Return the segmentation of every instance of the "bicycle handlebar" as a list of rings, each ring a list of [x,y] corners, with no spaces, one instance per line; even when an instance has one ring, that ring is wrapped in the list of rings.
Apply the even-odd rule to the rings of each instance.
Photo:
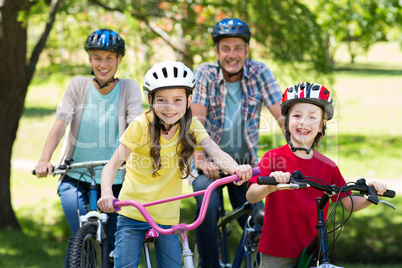
[[[83,168],[87,168],[100,166],[104,166],[107,164],[109,160],[88,161],[87,161],[75,163],[70,163],[74,161],[71,159],[66,159],[64,164],[56,166],[53,166],[53,169],[52,174],[54,175],[63,174],[72,169]],[[36,176],[36,171],[32,169],[32,174]],[[119,168],[122,169],[122,167]]]
[[[367,200],[377,205],[381,201],[379,201],[377,193],[374,187],[367,185],[365,179],[360,179],[355,182],[351,185],[340,187],[333,185],[325,184],[321,184],[314,181],[305,179],[307,176],[302,175],[300,171],[296,171],[292,173],[292,174],[288,183],[286,184],[278,184],[274,177],[266,177],[262,176],[257,178],[257,183],[263,185],[277,185],[278,189],[285,188],[298,189],[302,189],[310,186],[314,188],[331,194],[343,192],[354,191],[359,191],[361,195],[364,195]],[[384,197],[393,198],[396,196],[396,192],[392,190],[387,189],[382,196]]]
[[[191,193],[178,196],[150,202],[142,204],[134,200],[127,200],[121,201],[116,198],[113,202],[114,207],[116,211],[120,209],[120,207],[127,206],[133,206],[137,208],[143,216],[153,229],[155,229],[158,233],[166,235],[177,234],[193,230],[199,226],[203,221],[205,217],[212,191],[217,187],[238,180],[238,175],[232,175],[227,177],[216,180],[212,183],[204,190],[198,191]],[[183,199],[200,195],[204,194],[204,195],[199,215],[195,221],[190,224],[182,223],[172,226],[172,228],[165,229],[158,226],[152,217],[145,208],[145,207],[159,204]],[[260,174],[259,168],[252,168],[252,176],[256,176]]]

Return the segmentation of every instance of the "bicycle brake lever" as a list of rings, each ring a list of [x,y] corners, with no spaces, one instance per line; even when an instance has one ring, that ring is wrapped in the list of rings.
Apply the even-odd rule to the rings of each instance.
[[[378,204],[379,203],[381,203],[392,208],[394,210],[396,210],[396,206],[389,202],[383,200],[379,200]]]
[[[290,178],[289,183],[290,184],[292,189],[303,189],[309,187],[310,185],[306,183],[298,181],[294,178],[300,179],[298,180],[303,179],[302,175],[300,171],[295,171]]]
[[[374,187],[372,186],[368,186],[368,190],[367,195],[364,195],[365,198],[372,203],[376,205],[379,203],[379,199],[376,191]]]
[[[309,185],[305,183],[290,183],[286,184],[277,184],[277,189],[283,190],[284,189],[292,189],[290,190],[297,189],[301,189],[309,187]]]

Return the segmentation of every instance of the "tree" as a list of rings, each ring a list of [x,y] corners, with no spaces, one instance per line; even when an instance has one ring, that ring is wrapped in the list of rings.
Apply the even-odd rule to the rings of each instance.
[[[318,16],[317,20],[322,28],[325,35],[328,56],[332,64],[334,63],[334,55],[341,42],[346,42],[348,47],[351,63],[353,63],[356,56],[367,52],[374,43],[380,41],[394,39],[392,32],[397,27],[401,25],[402,11],[401,2],[394,0],[344,0],[332,1],[320,0],[318,1],[307,1],[312,9]]]
[[[277,1],[273,0],[257,0],[250,2],[241,0],[225,1],[195,0],[172,0],[166,1],[144,0],[89,0],[88,2],[109,11],[114,11],[126,15],[126,22],[130,25],[129,34],[135,36],[147,47],[147,56],[151,56],[155,49],[159,49],[161,40],[174,51],[176,58],[192,68],[195,62],[216,60],[209,31],[216,22],[226,17],[238,17],[249,24],[253,34],[253,44],[257,43],[261,51],[252,49],[251,53],[260,53],[266,58],[271,58],[281,66],[290,65],[293,76],[303,80],[305,71],[315,71],[322,82],[330,76],[332,69],[325,55],[325,48],[320,29],[316,22],[316,16],[304,5],[300,1],[292,0]],[[56,17],[58,10],[64,9],[66,14],[84,12],[88,7],[85,2],[74,0],[65,1],[55,0],[0,0],[0,78],[2,82],[0,104],[0,201],[2,205],[0,209],[0,228],[20,229],[11,205],[10,194],[10,180],[11,154],[24,104],[28,86],[34,74],[39,57],[43,51]],[[27,28],[29,16],[48,13],[47,22],[39,40],[32,46],[32,50],[27,48]],[[88,29],[93,26],[85,25]],[[309,75],[308,79],[314,79]]]
[[[162,39],[176,54],[176,58],[192,68],[197,56],[203,61],[215,61],[215,55],[210,53],[214,47],[209,33],[214,24],[225,17],[237,17],[249,24],[254,38],[251,42],[257,42],[262,49],[261,55],[271,58],[283,67],[289,65],[294,77],[303,77],[306,70],[315,71],[322,82],[322,77],[329,77],[333,71],[326,54],[325,44],[320,26],[316,22],[316,15],[309,10],[301,1],[289,0],[278,1],[274,0],[265,0],[245,1],[241,0],[225,1],[189,1],[183,0],[159,1],[129,0],[125,1],[88,0],[89,2],[102,7],[107,10],[121,12],[134,20],[132,32],[141,36],[141,40],[148,46],[148,52],[151,56],[153,49],[151,40],[158,38]],[[256,50],[251,50],[252,54]]]
[[[31,9],[38,5],[42,5],[46,2],[31,2],[23,0],[2,0],[0,3],[0,80],[3,84],[0,88],[0,124],[1,128],[0,135],[0,205],[0,228],[6,228],[16,230],[20,230],[20,226],[16,218],[11,204],[10,185],[10,176],[12,147],[15,140],[19,122],[23,109],[28,86],[33,76],[39,57],[45,46],[47,38],[53,25],[59,4],[59,0],[52,0],[47,3],[49,6],[49,13],[48,20],[41,36],[31,54],[27,59],[27,35],[26,18],[21,18],[22,12],[29,13]]]

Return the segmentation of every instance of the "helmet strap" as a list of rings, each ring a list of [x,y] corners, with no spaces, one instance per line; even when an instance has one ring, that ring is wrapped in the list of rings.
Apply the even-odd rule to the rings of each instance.
[[[157,115],[155,112],[152,102],[153,101],[151,98],[151,103],[150,107],[155,117],[155,125],[162,129],[163,130],[163,134],[168,135],[169,131],[183,119],[186,115],[189,108],[186,109],[186,111],[182,117],[176,122],[172,124],[168,125],[168,127],[166,127],[164,123],[162,121]]]
[[[96,76],[93,80],[99,85],[99,89],[101,89],[108,86],[116,80],[113,76],[112,79],[107,82],[103,85],[101,85],[101,83],[97,80]]]
[[[171,124],[167,127],[163,124],[159,117],[155,114],[156,120],[156,125],[164,131],[162,132],[166,135],[168,135],[169,131],[176,125],[182,120],[180,119],[176,122],[172,124]]]
[[[116,70],[111,80],[107,81],[104,85],[101,85],[101,84],[96,77],[94,72],[92,68],[92,70],[91,74],[95,76],[95,78],[93,80],[99,85],[99,89],[101,89],[108,86],[116,80],[114,77],[114,75],[115,75],[117,71],[118,64],[116,61]],[[117,58],[118,60],[119,53],[117,53]]]
[[[229,78],[237,75],[241,73],[242,73],[244,68],[242,67],[239,71],[234,73],[230,73],[223,68],[220,63],[218,59],[218,64],[219,68],[220,68],[225,72],[227,73]]]
[[[326,125],[323,125],[322,130],[322,132],[318,133],[314,139],[313,143],[309,149],[308,149],[301,147],[294,147],[291,141],[289,128],[288,123],[289,123],[288,120],[289,116],[287,115],[286,114],[285,120],[286,136],[286,140],[291,149],[292,152],[301,151],[306,151],[306,154],[309,154],[317,144],[320,138],[325,135],[325,133]]]

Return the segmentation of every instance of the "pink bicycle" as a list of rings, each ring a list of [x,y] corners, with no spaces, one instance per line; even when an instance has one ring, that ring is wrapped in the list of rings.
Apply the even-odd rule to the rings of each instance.
[[[230,175],[232,176],[225,177],[215,181],[205,190],[195,192],[178,196],[155,201],[142,204],[134,200],[123,200],[125,201],[114,200],[114,206],[116,210],[124,206],[134,206],[139,210],[154,231],[161,234],[167,235],[171,235],[175,234],[180,235],[181,239],[182,247],[183,267],[188,268],[194,268],[193,257],[192,259],[193,254],[189,246],[187,234],[188,232],[197,228],[204,220],[212,191],[218,186],[237,181],[238,179],[237,175]],[[172,228],[166,229],[159,227],[146,209],[146,207],[174,201],[196,196],[204,194],[203,200],[198,218],[191,224],[182,223],[172,226]],[[252,172],[252,176],[256,176],[260,174],[259,168],[254,168]],[[146,261],[146,267],[151,267],[149,254]]]

